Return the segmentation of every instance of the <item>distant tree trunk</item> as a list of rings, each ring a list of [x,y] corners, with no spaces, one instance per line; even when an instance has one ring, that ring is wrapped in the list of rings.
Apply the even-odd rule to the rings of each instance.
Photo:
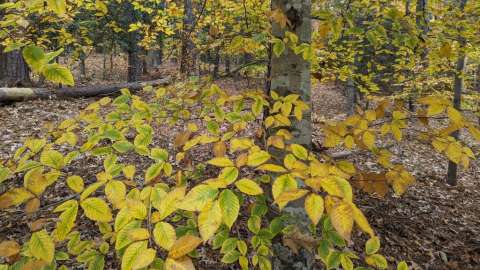
[[[1,54],[0,59],[2,64],[0,67],[1,68],[0,73],[5,81],[7,86],[26,86],[31,85],[30,75],[30,71],[28,66],[24,60],[21,51],[14,51],[10,52]]]
[[[86,66],[85,59],[86,57],[84,52],[82,52],[81,54],[80,52],[79,60],[80,74],[82,78],[85,78],[86,76]]]
[[[230,73],[231,69],[231,60],[230,56],[226,55],[224,59],[225,73],[228,74]]]
[[[466,55],[465,51],[466,43],[466,38],[459,32],[458,39],[460,45],[459,54],[457,60],[456,68],[454,78],[454,93],[453,104],[455,109],[461,110],[461,97],[464,90],[464,75],[466,64]],[[447,184],[454,186],[457,184],[457,175],[458,165],[450,160],[448,164],[447,175]],[[466,6],[467,0],[460,0],[460,10],[463,12]],[[458,139],[460,134],[459,130],[456,131],[451,134],[456,139]]]
[[[429,30],[429,18],[427,6],[428,4],[428,0],[417,0],[415,13],[416,19],[416,23],[417,27],[420,31],[421,35],[421,37],[424,41],[427,39],[427,35]],[[428,64],[426,61],[428,60],[428,49],[425,42],[423,42],[424,46],[421,47],[421,54],[422,66],[427,68]]]
[[[290,94],[297,94],[311,107],[311,87],[310,70],[311,66],[310,62],[303,59],[302,55],[295,54],[291,49],[287,47],[280,57],[272,55],[271,60],[271,90],[275,90],[279,95],[286,96]],[[284,28],[275,22],[272,22],[272,33],[275,38],[283,39],[286,31],[294,32],[299,37],[299,43],[311,43],[311,35],[312,31],[311,18],[311,0],[272,0],[272,10],[280,9],[286,15],[291,23]],[[287,248],[280,244],[274,244],[273,249],[273,269],[313,269],[314,256],[306,250],[302,249],[298,255],[294,254]],[[308,149],[312,150],[312,136],[311,111],[307,111],[301,121],[293,120],[290,130],[293,136],[290,142],[302,145]],[[291,217],[290,221],[299,228],[302,233],[306,232],[310,223],[305,213],[303,206],[303,202],[300,200],[290,204],[282,210]],[[272,152],[272,155],[281,158],[281,154]]]
[[[130,82],[140,81],[140,80],[142,73],[142,68],[143,64],[141,58],[140,58],[138,50],[132,50],[127,52],[128,54],[128,70],[127,81]]]
[[[354,79],[350,77],[347,81],[346,86],[346,112],[349,116],[354,114],[355,112],[355,107],[357,100],[357,91],[354,83]]]
[[[180,71],[182,74],[191,75],[195,68],[195,58],[193,50],[194,50],[194,45],[190,37],[193,31],[194,18],[193,9],[193,0],[184,0],[184,15],[183,20],[182,43],[181,54],[180,67]]]
[[[216,80],[218,78],[219,74],[220,56],[220,47],[216,47],[218,48],[215,48],[215,52],[213,61],[214,67],[213,72],[213,76]]]

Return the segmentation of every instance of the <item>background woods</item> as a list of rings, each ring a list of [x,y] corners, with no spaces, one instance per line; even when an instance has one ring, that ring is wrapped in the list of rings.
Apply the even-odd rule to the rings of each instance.
[[[113,0],[0,0],[0,158],[0,270],[15,269],[264,269],[478,269],[480,262],[479,184],[480,114],[480,2],[472,0],[447,1],[433,0]]]

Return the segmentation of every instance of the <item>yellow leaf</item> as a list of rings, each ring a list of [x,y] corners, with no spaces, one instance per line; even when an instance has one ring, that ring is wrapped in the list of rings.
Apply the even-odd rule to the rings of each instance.
[[[218,189],[214,187],[208,185],[200,184],[191,189],[185,197],[184,200],[177,204],[178,208],[189,211],[198,211],[202,210],[205,205],[209,202],[214,200],[218,193]]]
[[[255,167],[260,165],[266,162],[270,159],[270,155],[268,152],[261,150],[252,153],[248,155],[247,165],[251,167]]]
[[[272,186],[272,193],[275,201],[283,192],[297,189],[297,183],[295,179],[289,174],[285,174],[276,178]]]
[[[184,256],[184,257],[178,259],[168,258],[166,259],[165,264],[165,270],[195,270],[195,268],[192,261],[188,256]]]
[[[263,192],[262,188],[255,182],[252,180],[244,178],[236,182],[235,185],[240,191],[248,195],[253,195],[251,196],[263,194]]]
[[[63,155],[59,152],[54,150],[44,150],[41,155],[40,158],[40,162],[43,164],[56,169],[60,170],[64,165],[64,159]]]
[[[452,107],[448,107],[447,109],[447,113],[450,120],[454,123],[460,125],[463,123],[463,117],[461,113],[456,109]]]
[[[0,209],[3,209],[18,205],[34,197],[34,195],[25,188],[14,188],[0,195]]]
[[[20,245],[15,241],[11,240],[7,240],[0,243],[0,257],[9,257],[18,254],[20,251]]]
[[[362,137],[364,145],[365,144],[370,150],[375,144],[375,136],[372,132],[368,131],[365,131]]]
[[[130,179],[134,179],[133,178],[135,174],[136,169],[134,165],[129,165],[125,166],[122,170],[122,171],[126,178]]]
[[[213,165],[219,167],[231,167],[235,166],[233,162],[229,159],[226,157],[217,157],[212,159],[207,162],[208,164]]]
[[[160,213],[160,220],[162,220],[174,212],[177,208],[177,203],[181,201],[185,196],[185,187],[178,187],[171,191],[162,199],[158,208],[158,209]]]
[[[73,190],[74,192],[79,193],[83,191],[84,186],[84,182],[82,178],[79,176],[75,175],[73,176],[69,176],[66,181],[69,188]]]
[[[277,197],[275,201],[278,205],[281,211],[289,202],[297,200],[301,198],[306,195],[309,191],[304,189],[295,189],[293,190],[288,190],[283,192]]]
[[[124,253],[122,257],[122,261],[121,270],[135,270],[144,268],[151,264],[155,258],[156,254],[156,250],[147,247],[148,241],[142,241],[140,242],[135,242],[128,246]]]
[[[449,144],[445,152],[445,153],[449,159],[453,162],[457,164],[460,162],[462,154],[462,149],[460,144],[454,142]]]
[[[150,235],[149,231],[147,229],[143,228],[137,228],[130,230],[128,233],[128,237],[133,241],[137,241],[149,239]]]
[[[291,145],[290,145],[292,152],[296,157],[300,159],[305,160],[308,158],[308,150],[306,149],[302,146],[298,144],[293,144]]]
[[[161,247],[169,251],[171,247],[172,247],[176,240],[176,233],[174,227],[168,223],[164,222],[160,222],[155,225],[153,232],[154,239],[156,244]]]
[[[141,220],[145,219],[147,216],[147,208],[145,204],[142,201],[134,199],[127,199],[126,202],[126,209],[128,210],[128,214],[132,217]]]
[[[353,148],[355,144],[354,139],[351,135],[347,135],[344,140],[345,147],[350,148],[348,149],[352,149]]]
[[[48,5],[49,9],[53,11],[59,15],[64,15],[66,12],[66,0],[47,0]]]
[[[356,207],[355,205],[351,204],[352,211],[354,220],[355,222],[361,230],[368,234],[369,234],[370,237],[374,237],[375,236],[374,232],[369,223],[367,219],[364,215],[361,210]]]
[[[346,202],[340,202],[333,208],[330,214],[330,219],[331,217],[332,224],[336,230],[345,240],[350,241],[350,238],[353,226],[354,221],[353,216],[353,210],[350,203]]]
[[[108,199],[112,204],[114,207],[119,209],[123,207],[124,205],[126,193],[126,187],[124,183],[120,181],[116,180],[111,180],[106,184],[105,189],[105,194]]]
[[[314,225],[317,225],[324,212],[324,203],[323,198],[319,195],[312,193],[305,199],[305,209],[307,214]]]
[[[226,152],[226,146],[224,142],[222,141],[215,143],[213,147],[213,151],[215,156],[217,157],[221,157],[225,156]]]
[[[227,167],[223,169],[222,170],[217,178],[225,183],[225,185],[229,185],[234,182],[237,178],[239,174],[239,172],[237,168],[233,167]]]
[[[204,208],[200,213],[198,217],[198,224],[199,232],[204,242],[208,240],[213,236],[220,226],[222,222],[222,214],[220,206],[218,201],[214,201],[207,204]]]
[[[168,255],[171,258],[176,259],[182,257],[187,254],[194,250],[202,243],[202,239],[198,237],[191,235],[186,235],[184,236],[183,236],[177,240],[175,242],[171,248]]]
[[[445,109],[445,105],[436,103],[430,105],[427,110],[427,116],[434,116],[443,113]]]
[[[101,199],[97,198],[88,198],[81,202],[81,206],[84,211],[85,215],[90,219],[94,221],[105,222],[110,222],[112,219],[112,214],[110,209],[105,201]]]
[[[247,149],[253,146],[254,145],[251,139],[245,138],[233,138],[230,142],[230,152],[233,153],[237,151],[239,151]]]
[[[256,168],[256,170],[262,170],[267,171],[280,173],[287,172],[287,170],[283,167],[279,165],[271,164],[264,164]]]
[[[33,257],[46,262],[49,263],[53,261],[55,250],[55,245],[52,239],[45,229],[44,230],[33,233],[28,244],[29,252]]]

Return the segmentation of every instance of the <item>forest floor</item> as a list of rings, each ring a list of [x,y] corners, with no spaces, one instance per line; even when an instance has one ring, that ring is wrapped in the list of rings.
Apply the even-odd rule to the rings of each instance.
[[[382,251],[390,261],[405,260],[416,269],[424,269],[441,270],[445,269],[472,270],[480,270],[480,171],[480,160],[472,161],[470,168],[466,170],[460,170],[458,186],[448,187],[444,181],[447,162],[445,158],[435,152],[428,146],[411,139],[413,130],[407,130],[407,139],[399,146],[392,149],[395,155],[394,159],[403,163],[415,176],[418,182],[402,196],[397,197],[390,194],[382,198],[358,192],[355,199],[382,240]],[[58,123],[67,118],[72,117],[98,98],[79,98],[60,100],[34,100],[0,105],[0,160],[9,158],[27,137],[42,135],[45,124]],[[341,119],[345,116],[343,106],[345,99],[340,90],[334,86],[316,84],[313,89],[314,116],[314,140],[321,143],[320,123],[328,119]],[[0,240],[16,236],[23,237],[28,231],[28,223],[39,217],[26,216],[17,211],[0,213]],[[355,152],[347,158],[371,169],[375,169],[372,157],[363,152]],[[241,82],[231,79],[225,79],[218,82],[221,87],[229,88],[234,92],[246,87],[246,81]],[[46,200],[41,203],[48,204],[59,200],[66,191],[62,190],[63,186],[55,185],[55,192],[46,195]],[[91,167],[77,167],[79,171],[94,172],[95,168]],[[477,155],[480,151],[480,145],[469,142]],[[51,221],[46,225],[50,228],[55,224]],[[83,227],[89,224],[79,224]]]

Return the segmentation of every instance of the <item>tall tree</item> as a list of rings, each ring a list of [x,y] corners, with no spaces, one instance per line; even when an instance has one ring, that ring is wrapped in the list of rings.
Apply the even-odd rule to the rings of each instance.
[[[180,72],[184,74],[190,75],[193,70],[195,66],[194,45],[192,39],[191,41],[191,36],[193,31],[194,23],[193,4],[193,0],[184,0],[184,14],[183,21],[182,42],[181,53],[180,68]]]
[[[454,76],[454,93],[453,104],[455,109],[461,110],[461,97],[464,90],[464,76],[466,64],[466,60],[467,60],[465,51],[467,42],[466,37],[462,33],[463,27],[460,27],[458,37],[459,47],[459,51],[456,64],[456,68]],[[458,166],[454,161],[449,161],[448,165],[447,174],[447,184],[451,185],[453,186],[457,184],[457,174]],[[461,0],[459,4],[459,8],[463,17],[466,4],[467,4],[467,0]],[[459,139],[459,130],[457,130],[452,133],[452,135],[455,139]]]
[[[293,94],[299,95],[303,101],[311,107],[311,63],[300,54],[295,53],[288,45],[281,55],[271,55],[270,70],[269,70],[271,81],[270,89],[282,96],[287,96]],[[283,25],[279,21],[273,20],[272,27],[272,33],[274,37],[283,40],[287,31],[295,34],[298,38],[299,43],[311,44],[311,38],[312,29],[311,20],[311,0],[272,0],[272,7],[273,12],[281,11],[288,18],[288,23]],[[314,258],[310,252],[304,250],[297,256],[284,256],[285,250],[280,246],[276,246],[275,251],[274,269],[312,269]],[[290,131],[293,136],[292,143],[299,144],[310,150],[312,149],[312,137],[311,112],[309,109],[304,115],[301,121],[293,120]],[[303,207],[303,199],[290,205],[283,210],[291,216],[303,233],[307,230],[308,218]],[[281,154],[272,153],[276,156]]]

